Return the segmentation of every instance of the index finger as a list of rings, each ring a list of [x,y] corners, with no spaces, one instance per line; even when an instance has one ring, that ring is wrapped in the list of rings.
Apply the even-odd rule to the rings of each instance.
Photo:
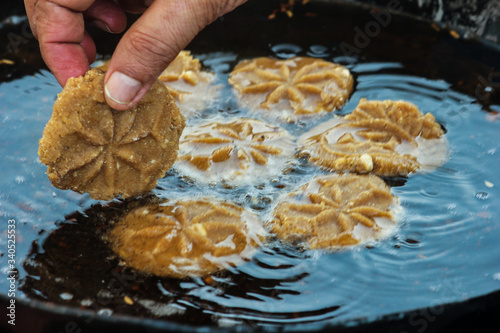
[[[93,4],[95,0],[40,0],[34,4],[32,11],[32,20],[40,45],[41,54],[46,64],[50,68],[60,84],[64,86],[67,80],[71,77],[77,77],[83,75],[90,67],[90,63],[89,58],[95,57],[95,46],[89,36],[85,34],[84,18],[82,12],[87,9]]]

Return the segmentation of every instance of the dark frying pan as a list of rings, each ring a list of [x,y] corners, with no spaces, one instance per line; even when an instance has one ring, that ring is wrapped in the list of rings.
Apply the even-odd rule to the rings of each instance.
[[[494,44],[399,11],[403,9],[418,10],[414,7],[397,6],[396,10],[387,11],[387,4],[377,2],[380,7],[333,1],[296,2],[295,7],[281,6],[279,1],[254,0],[225,16],[203,31],[188,47],[211,70],[217,72],[223,85],[228,73],[239,60],[258,56],[288,57],[295,54],[337,61],[349,67],[355,75],[355,93],[338,115],[350,113],[360,98],[410,100],[427,112],[432,112],[447,131],[451,147],[450,161],[433,173],[387,180],[402,202],[406,215],[397,233],[391,238],[363,248],[332,253],[302,251],[274,242],[257,254],[255,259],[239,268],[216,276],[211,280],[198,279],[178,280],[148,276],[121,266],[100,237],[121,212],[150,198],[104,203],[51,187],[36,156],[37,143],[60,88],[44,67],[23,15],[22,2],[5,3],[3,16],[10,18],[0,24],[0,57],[15,62],[0,66],[0,153],[3,159],[0,186],[0,214],[4,231],[0,244],[2,329],[22,332],[173,331],[320,331],[439,332],[497,331],[496,315],[500,309],[500,208],[498,204],[500,181],[498,171],[500,148],[500,92],[498,72],[500,48]],[[8,325],[9,281],[4,277],[8,269],[7,220],[16,220],[16,326]],[[258,212],[268,210],[278,188],[264,187],[257,200],[248,195],[249,188],[227,190],[209,189],[210,193],[232,198]],[[152,195],[161,196],[204,189],[182,179],[171,170]],[[245,115],[231,97],[230,89],[226,87],[227,98],[208,112],[236,117]],[[293,188],[293,180],[312,176],[306,164],[300,164],[278,183]],[[110,55],[118,39],[95,31],[99,54]],[[310,128],[311,124],[298,124],[298,134]],[[123,303],[126,295],[133,301],[134,307]]]

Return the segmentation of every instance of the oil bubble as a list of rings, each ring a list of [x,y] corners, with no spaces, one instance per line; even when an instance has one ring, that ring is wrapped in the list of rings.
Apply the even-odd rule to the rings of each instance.
[[[61,299],[69,301],[70,300],[73,298],[73,294],[66,292],[64,292],[59,295]]]
[[[426,196],[427,197],[435,197],[439,194],[438,193],[437,189],[436,189],[432,187],[428,187],[430,188],[426,188],[422,190],[421,191],[422,195]]]
[[[302,49],[301,47],[294,44],[291,44],[286,43],[282,44],[278,44],[271,47],[271,49],[275,54],[277,56],[281,58],[287,59],[290,58],[297,56],[301,51],[302,53]]]
[[[307,55],[313,57],[323,58],[329,56],[328,48],[324,46],[320,45],[312,45],[307,52]]]
[[[104,308],[106,309],[100,309],[97,313],[98,315],[107,316],[111,316],[113,313],[114,312],[110,309]]]
[[[477,192],[475,195],[475,197],[479,200],[486,200],[488,198],[489,194],[486,192]]]
[[[88,307],[92,305],[93,301],[91,299],[85,298],[87,299],[84,299],[80,302],[81,306]]]

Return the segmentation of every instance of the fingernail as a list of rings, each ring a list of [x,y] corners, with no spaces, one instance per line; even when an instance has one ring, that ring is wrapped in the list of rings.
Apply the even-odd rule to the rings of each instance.
[[[144,3],[145,7],[149,7],[153,4],[154,0],[145,0]]]
[[[105,22],[97,20],[96,20],[91,23],[92,24],[102,30],[107,31],[107,32],[112,33],[112,32],[110,28]]]
[[[105,86],[105,93],[109,99],[119,104],[125,105],[131,103],[141,88],[141,83],[138,81],[120,72],[114,72],[108,80]]]

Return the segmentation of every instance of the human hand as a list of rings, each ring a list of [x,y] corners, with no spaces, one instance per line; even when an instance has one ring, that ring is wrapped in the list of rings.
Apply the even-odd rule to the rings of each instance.
[[[125,110],[134,106],[139,102],[162,71],[195,36],[201,30],[220,16],[232,10],[247,0],[70,0],[24,0],[33,35],[39,40],[42,57],[59,82],[63,87],[69,78],[81,76],[88,70],[96,55],[95,45],[91,37],[85,30],[85,20],[106,31],[113,33],[120,33],[126,28],[126,20],[125,11],[144,14],[131,27],[120,41],[113,55],[105,77],[105,94],[107,103],[114,109]]]

